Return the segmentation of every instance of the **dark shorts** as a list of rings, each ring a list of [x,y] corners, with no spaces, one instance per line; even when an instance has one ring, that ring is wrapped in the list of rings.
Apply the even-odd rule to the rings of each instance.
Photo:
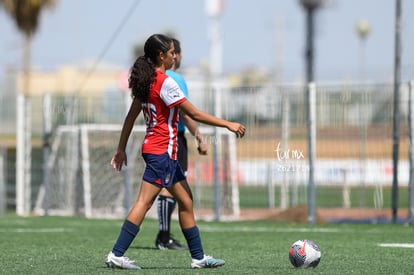
[[[178,132],[177,140],[178,146],[178,160],[181,167],[185,175],[186,175],[188,168],[188,151],[187,140],[184,132]]]
[[[143,157],[146,163],[146,166],[143,177],[143,180],[155,185],[161,188],[162,187],[168,188],[177,182],[185,180],[186,178],[179,164],[178,160],[172,160],[167,153],[161,155],[149,154],[143,154]]]

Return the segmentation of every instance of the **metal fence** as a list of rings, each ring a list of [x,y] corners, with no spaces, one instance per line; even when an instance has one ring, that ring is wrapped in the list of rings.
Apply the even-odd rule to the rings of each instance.
[[[317,85],[316,98],[316,165],[315,169],[316,195],[317,208],[389,208],[391,204],[392,162],[392,145],[393,85],[389,83],[377,83],[375,84],[355,85],[349,84]],[[244,123],[248,130],[246,136],[237,142],[237,154],[238,166],[237,177],[240,188],[239,200],[241,208],[285,208],[307,203],[308,168],[307,123],[305,92],[304,87],[299,85],[270,85],[261,87],[244,87],[228,88],[220,90],[222,117]],[[80,96],[76,97],[52,96],[52,125],[55,130],[60,125],[86,123],[122,124],[128,103],[128,98],[121,94],[112,93],[96,97]],[[3,93],[1,102],[0,133],[4,151],[3,174],[7,209],[13,211],[15,207],[15,166],[16,100],[15,95]],[[399,174],[400,192],[399,208],[408,208],[409,158],[409,129],[408,125],[409,105],[409,84],[401,84],[400,103],[401,125]],[[32,199],[36,196],[43,177],[42,166],[42,97],[32,97],[31,101],[32,139],[33,148],[31,172],[32,190]],[[212,112],[212,91],[192,89],[189,84],[192,99],[200,109]],[[205,181],[200,199],[198,208],[210,208],[212,203],[211,183]],[[195,157],[196,153],[192,151],[190,158],[190,169],[196,169],[203,160]],[[204,173],[212,173],[207,169]],[[207,175],[202,178],[211,178]]]

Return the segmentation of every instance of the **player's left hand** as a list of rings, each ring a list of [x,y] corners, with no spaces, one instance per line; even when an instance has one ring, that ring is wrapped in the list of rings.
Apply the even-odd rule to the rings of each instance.
[[[235,133],[238,138],[242,138],[244,135],[246,130],[245,126],[239,123],[234,122],[230,122],[230,123],[227,128],[231,131]]]

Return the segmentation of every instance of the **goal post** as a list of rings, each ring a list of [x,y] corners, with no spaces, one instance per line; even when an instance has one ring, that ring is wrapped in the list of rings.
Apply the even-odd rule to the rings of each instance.
[[[47,165],[49,174],[49,185],[47,189],[42,185],[39,189],[35,206],[35,214],[42,215],[84,216],[88,218],[120,218],[125,216],[136,197],[145,167],[145,163],[141,155],[141,144],[146,131],[145,125],[135,125],[131,134],[127,147],[128,165],[123,168],[122,172],[116,172],[110,165],[110,160],[117,146],[122,125],[106,124],[79,124],[81,125],[63,126],[58,127],[56,131]],[[221,188],[227,186],[231,189],[221,193],[231,197],[219,196],[221,201],[231,201],[231,206],[222,204],[226,209],[225,213],[237,218],[240,214],[237,169],[236,144],[235,137],[232,133],[220,128],[216,131],[211,127],[200,127],[200,131],[206,141],[218,142],[222,149],[220,165],[229,170],[228,177],[220,177],[226,184],[221,183]],[[193,164],[193,179],[201,183],[190,182],[190,185],[211,185],[202,173],[213,173],[204,169],[195,169]],[[202,157],[204,161],[211,162],[211,156]],[[210,194],[195,194],[195,197],[203,197]],[[189,147],[193,145],[190,141]],[[195,188],[197,192],[202,192]]]

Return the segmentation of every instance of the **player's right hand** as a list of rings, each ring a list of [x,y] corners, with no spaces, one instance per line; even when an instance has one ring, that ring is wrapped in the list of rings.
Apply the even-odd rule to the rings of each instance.
[[[120,171],[122,170],[122,166],[125,162],[125,167],[127,164],[127,157],[125,151],[117,150],[114,154],[111,160],[111,165],[115,170]]]

